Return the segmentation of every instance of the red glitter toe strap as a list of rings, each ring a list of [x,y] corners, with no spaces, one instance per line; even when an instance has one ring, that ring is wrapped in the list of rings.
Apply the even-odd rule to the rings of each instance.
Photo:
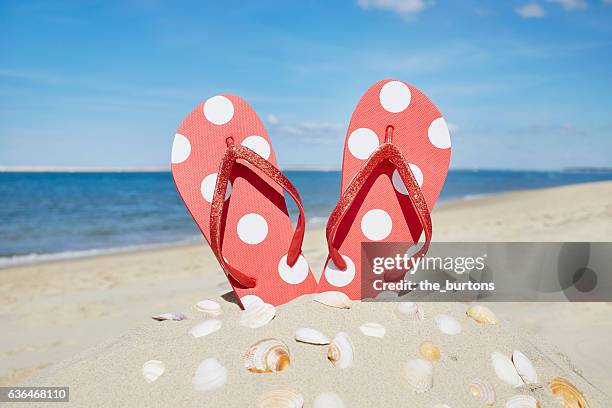
[[[334,241],[338,227],[350,207],[367,180],[378,165],[385,160],[390,162],[397,170],[408,191],[408,196],[412,205],[416,212],[425,234],[425,242],[423,246],[410,260],[426,255],[431,240],[432,226],[429,210],[422,192],[407,162],[397,147],[391,143],[393,128],[389,126],[384,143],[373,152],[364,165],[355,175],[343,193],[338,203],[331,214],[326,227],[326,233],[330,257],[336,266],[342,270],[346,270],[346,263],[334,245]]]
[[[293,184],[272,164],[253,151],[246,147],[234,144],[232,137],[226,139],[227,147],[219,168],[212,204],[210,216],[210,241],[212,250],[225,273],[244,288],[253,288],[256,284],[256,279],[240,271],[228,264],[221,252],[221,225],[224,208],[226,191],[232,169],[237,160],[242,159],[248,162],[288,192],[296,203],[299,210],[299,215],[295,231],[287,252],[287,264],[291,267],[295,265],[301,252],[301,247],[305,230],[305,217],[300,196]]]

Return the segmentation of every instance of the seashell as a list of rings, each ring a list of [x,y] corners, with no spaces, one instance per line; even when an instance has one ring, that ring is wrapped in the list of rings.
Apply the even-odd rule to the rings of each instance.
[[[295,340],[299,342],[307,343],[317,345],[325,345],[330,343],[329,337],[318,331],[314,329],[310,328],[298,328],[295,332]]]
[[[516,395],[508,400],[505,405],[506,408],[540,408],[539,402],[533,397],[529,395]]]
[[[529,359],[522,352],[515,350],[512,356],[512,361],[519,375],[526,384],[534,384],[538,382],[538,377],[535,369],[533,365]]]
[[[285,370],[290,365],[290,357],[289,350],[286,344],[279,340],[271,338],[267,338],[259,341],[250,347],[244,358],[245,367],[251,372],[264,373],[276,372]]]
[[[354,359],[354,349],[351,340],[347,333],[343,332],[339,332],[334,338],[328,348],[328,358],[336,367],[343,368],[351,367]]]
[[[496,397],[494,389],[491,384],[485,381],[479,379],[475,379],[469,386],[469,392],[476,400],[481,402],[487,405],[492,405],[495,403]]]
[[[208,319],[199,323],[193,327],[191,329],[189,332],[192,336],[197,338],[201,337],[206,336],[217,331],[221,328],[222,324],[222,320],[212,319]]]
[[[165,371],[165,367],[164,363],[158,360],[149,360],[143,364],[142,371],[143,376],[148,383],[152,383],[156,381],[163,373]]]
[[[556,396],[565,408],[589,408],[589,404],[583,395],[572,383],[565,379],[558,376],[549,383],[549,389],[554,396]]]
[[[462,331],[462,327],[459,321],[452,317],[448,315],[443,314],[439,314],[434,317],[434,319],[438,328],[442,333],[450,335],[454,335],[458,334]]]
[[[152,320],[163,321],[169,320],[174,321],[180,321],[186,319],[185,315],[181,313],[164,313],[152,316]]]
[[[419,348],[420,354],[425,360],[432,361],[436,361],[440,359],[441,354],[439,349],[433,342],[429,341],[425,341],[420,344]]]
[[[517,372],[515,367],[510,358],[499,352],[493,352],[491,355],[491,359],[493,367],[498,378],[515,388],[522,386],[524,383],[522,379]]]
[[[279,389],[277,390],[273,390],[265,393],[259,398],[257,406],[259,408],[302,408],[304,403],[304,399],[301,393],[288,389]]]
[[[386,332],[385,327],[377,323],[373,322],[367,322],[359,327],[360,330],[364,335],[372,337],[383,338]]]
[[[488,308],[484,306],[480,305],[474,305],[467,309],[466,314],[475,321],[480,324],[497,324],[498,320],[495,314]]]
[[[319,303],[332,307],[346,309],[350,309],[352,306],[352,302],[348,296],[345,293],[337,291],[328,291],[319,293],[314,296],[313,300]]]
[[[257,303],[241,312],[240,320],[240,324],[253,329],[261,327],[267,324],[275,317],[276,313],[276,309],[273,305],[266,303]]]
[[[424,312],[421,305],[415,302],[399,302],[395,310],[396,315],[402,320],[411,321],[416,321],[424,319]]]
[[[209,391],[223,386],[227,381],[227,369],[215,358],[208,358],[203,360],[197,368],[192,380],[192,384],[197,391]]]
[[[340,397],[336,394],[332,392],[327,392],[318,395],[315,399],[313,404],[313,408],[343,408],[345,407],[344,403]]]
[[[418,393],[423,393],[429,390],[433,385],[433,367],[430,362],[422,359],[415,359],[407,362],[404,368],[404,378],[413,389]]]
[[[209,299],[205,299],[196,303],[195,308],[199,311],[211,316],[217,316],[222,314],[223,312],[221,305],[217,302]]]

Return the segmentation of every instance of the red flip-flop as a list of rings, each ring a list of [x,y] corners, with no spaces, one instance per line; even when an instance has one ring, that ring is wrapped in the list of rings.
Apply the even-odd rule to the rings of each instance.
[[[416,243],[424,231],[425,243],[413,257],[424,255],[427,251],[432,231],[430,214],[445,181],[450,161],[450,135],[444,119],[432,102],[419,90],[401,81],[384,80],[375,84],[364,94],[352,116],[346,136],[342,172],[341,197],[327,224],[327,235],[329,254],[317,291],[341,291],[354,299],[369,297],[369,293],[362,293],[362,280],[376,277],[362,277],[361,242]]]
[[[212,97],[199,105],[189,114],[177,130],[172,147],[172,174],[180,196],[212,249],[243,307],[259,301],[279,305],[303,294],[312,293],[316,287],[316,281],[301,250],[305,226],[305,218],[300,197],[294,186],[278,169],[274,151],[264,126],[253,109],[240,97],[226,94]],[[294,232],[282,190],[287,191],[297,204],[300,213]]]

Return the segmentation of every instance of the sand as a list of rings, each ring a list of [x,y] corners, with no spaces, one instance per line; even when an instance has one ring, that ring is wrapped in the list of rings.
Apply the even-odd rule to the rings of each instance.
[[[278,316],[269,325],[255,331],[237,325],[237,306],[219,297],[225,309],[221,331],[197,340],[187,334],[190,327],[204,317],[190,307],[202,298],[216,298],[230,290],[209,249],[201,245],[133,252],[0,270],[0,315],[4,318],[0,348],[0,384],[69,385],[74,406],[250,406],[261,392],[277,387],[291,387],[303,393],[308,404],[319,392],[336,391],[349,406],[368,406],[374,403],[393,406],[413,400],[413,406],[429,406],[442,401],[453,407],[474,406],[465,388],[473,376],[483,377],[494,384],[500,403],[516,392],[532,393],[546,405],[550,397],[542,388],[514,390],[497,380],[489,364],[489,352],[496,350],[508,354],[517,347],[531,358],[543,380],[561,374],[583,389],[593,407],[611,406],[612,382],[612,349],[607,344],[612,335],[612,306],[608,303],[568,304],[491,304],[491,308],[504,320],[499,326],[479,327],[465,317],[465,304],[426,304],[427,320],[410,325],[393,317],[393,304],[356,304],[352,310],[335,310],[314,303],[305,297],[279,308]],[[609,241],[612,229],[612,183],[598,183],[508,194],[448,204],[434,210],[434,240]],[[323,348],[298,344],[291,339],[294,328],[306,325],[317,328],[332,336],[342,330],[350,334],[356,349],[355,367],[344,370],[334,368],[326,360]],[[251,343],[266,336],[278,337],[291,347],[293,366],[280,374],[256,375],[243,370],[241,357]],[[401,368],[408,359],[417,357],[416,345],[427,338],[439,343],[444,357],[434,368],[434,389],[423,395],[413,394],[401,380]],[[191,376],[202,358],[217,357],[229,370],[228,384],[215,392],[200,394],[191,389]],[[326,253],[323,230],[308,231],[303,249],[316,274],[320,272]],[[443,310],[461,320],[464,331],[456,336],[444,336],[436,330],[431,316]],[[166,362],[166,373],[153,385],[146,384],[140,374],[143,361],[156,358]],[[357,329],[364,321],[377,321],[388,328],[384,339],[365,338]],[[168,311],[184,311],[190,319],[182,322],[154,322],[150,315]]]

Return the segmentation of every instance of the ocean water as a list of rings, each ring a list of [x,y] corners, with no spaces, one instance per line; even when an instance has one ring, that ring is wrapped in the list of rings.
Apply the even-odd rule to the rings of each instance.
[[[153,173],[0,173],[0,267],[41,260],[72,257],[111,251],[119,251],[143,246],[162,245],[197,239],[201,236],[179,197],[169,172]],[[450,171],[437,205],[450,201],[509,191],[531,189],[612,179],[612,174],[598,173],[496,171],[462,171]],[[285,173],[299,190],[310,226],[324,225],[339,196],[340,172],[286,171]],[[295,214],[297,208],[288,199],[290,212]]]

